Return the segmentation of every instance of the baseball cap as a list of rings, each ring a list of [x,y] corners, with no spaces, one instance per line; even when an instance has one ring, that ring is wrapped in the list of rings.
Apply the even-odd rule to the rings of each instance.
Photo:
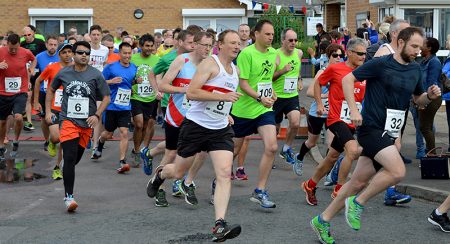
[[[57,51],[58,49],[58,53],[59,52],[65,49],[71,49],[72,51],[72,45],[68,43],[63,43],[65,44],[61,44],[59,45]]]

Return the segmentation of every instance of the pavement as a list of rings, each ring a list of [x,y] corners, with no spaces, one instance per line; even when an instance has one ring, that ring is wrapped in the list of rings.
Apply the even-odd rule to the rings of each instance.
[[[79,207],[74,214],[66,214],[63,201],[64,191],[62,181],[53,181],[50,177],[54,162],[43,149],[40,130],[31,133],[23,132],[23,138],[27,140],[21,142],[16,167],[23,161],[25,165],[34,165],[14,173],[18,180],[13,183],[4,183],[8,170],[0,168],[0,243],[204,243],[208,243],[211,237],[210,232],[213,224],[214,208],[208,204],[213,170],[211,163],[208,158],[195,180],[197,187],[196,194],[199,200],[199,206],[189,206],[181,199],[170,196],[171,180],[166,183],[167,199],[171,205],[167,208],[154,207],[154,200],[147,197],[145,187],[149,177],[144,174],[141,169],[133,168],[126,175],[118,175],[115,171],[118,161],[118,141],[107,141],[103,156],[99,161],[90,161],[88,150],[76,168],[75,194]],[[263,151],[262,140],[255,139],[251,141],[246,161],[246,171],[249,176],[249,181],[234,181],[227,218],[230,223],[242,224],[242,234],[234,240],[226,241],[232,243],[318,243],[316,236],[309,226],[309,220],[324,210],[331,200],[332,187],[325,187],[321,181],[317,192],[318,206],[306,205],[304,194],[299,186],[301,182],[311,177],[317,164],[311,155],[306,157],[303,177],[296,176],[289,165],[277,156],[275,162],[277,168],[272,171],[267,187],[271,197],[277,204],[276,209],[264,209],[248,200],[258,177],[258,164]],[[418,162],[415,158],[412,164],[407,165],[407,176],[397,188],[415,196],[412,202],[396,207],[384,207],[382,193],[369,202],[364,210],[361,231],[355,232],[347,226],[342,211],[332,222],[332,233],[338,243],[450,243],[449,236],[428,223],[426,217],[450,191],[450,180],[421,180]],[[412,120],[408,120],[402,148],[403,154],[411,158],[415,157],[414,130]],[[447,148],[448,134],[445,113],[438,113],[436,117],[437,144]],[[163,130],[158,125],[152,147],[163,138]],[[312,100],[301,94],[301,104],[307,108]],[[34,174],[35,178],[32,182],[24,182],[23,175]],[[326,149],[323,143],[318,145],[317,153],[324,155]],[[296,139],[294,146],[297,151],[304,139]],[[156,166],[162,156],[157,156],[154,162]],[[305,85],[312,81],[306,78]],[[34,125],[39,128],[39,121]],[[277,144],[282,147],[282,140]]]

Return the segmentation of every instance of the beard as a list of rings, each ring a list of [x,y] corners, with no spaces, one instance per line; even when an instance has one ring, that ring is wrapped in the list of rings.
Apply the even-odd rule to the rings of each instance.
[[[410,55],[408,55],[405,49],[406,45],[405,47],[403,47],[400,53],[401,58],[405,61],[405,62],[410,63],[415,60],[415,56],[413,59]]]

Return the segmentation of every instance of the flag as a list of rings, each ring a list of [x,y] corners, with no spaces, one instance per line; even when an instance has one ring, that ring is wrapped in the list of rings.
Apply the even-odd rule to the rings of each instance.
[[[280,5],[276,5],[276,13],[278,14],[280,11],[282,6]]]
[[[264,3],[262,4],[263,6],[264,11],[268,11],[269,7],[269,4],[268,3]]]
[[[294,13],[294,7],[293,6],[289,6],[289,11],[292,13]]]
[[[256,1],[252,1],[252,9],[254,9],[257,3]]]

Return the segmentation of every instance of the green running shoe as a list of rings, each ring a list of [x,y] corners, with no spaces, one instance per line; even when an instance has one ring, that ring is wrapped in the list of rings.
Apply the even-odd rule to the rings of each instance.
[[[334,238],[331,236],[330,229],[330,224],[328,223],[323,223],[323,224],[319,222],[319,216],[315,216],[310,222],[310,224],[313,229],[316,233],[318,237],[320,242],[324,244],[334,244],[335,242]]]
[[[59,180],[63,179],[63,177],[61,169],[59,167],[55,166],[55,168],[53,170],[52,174],[52,178],[55,180]]]
[[[361,225],[360,221],[362,210],[363,212],[364,207],[359,204],[355,203],[356,196],[350,196],[352,197],[348,197],[345,201],[345,215],[347,224],[353,229],[355,230],[359,230]]]
[[[57,145],[52,143],[52,142],[51,143],[50,140],[47,148],[49,155],[49,156],[54,157],[56,156],[57,152]]]

